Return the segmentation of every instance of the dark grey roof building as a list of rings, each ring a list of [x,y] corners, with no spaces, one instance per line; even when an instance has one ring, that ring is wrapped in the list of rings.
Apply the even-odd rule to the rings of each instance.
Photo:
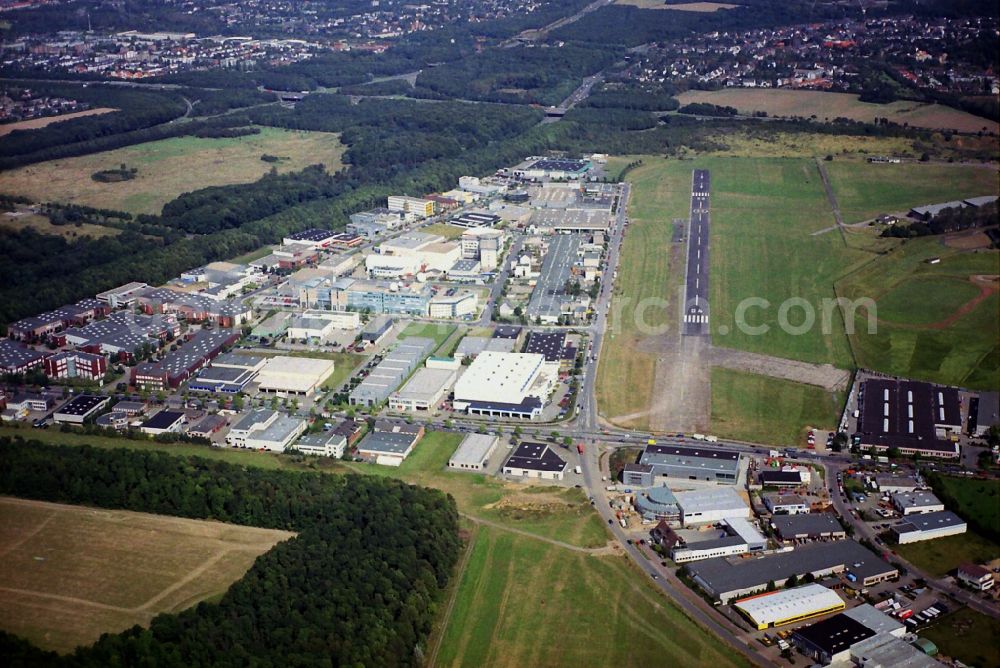
[[[647,446],[640,459],[640,464],[651,466],[653,475],[674,478],[711,481],[727,484],[736,484],[741,466],[741,453],[718,449],[656,444]]]

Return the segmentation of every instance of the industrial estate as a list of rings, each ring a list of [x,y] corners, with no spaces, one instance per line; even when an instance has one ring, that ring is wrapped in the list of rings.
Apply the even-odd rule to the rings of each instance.
[[[103,7],[48,35],[42,28],[64,1],[0,7],[30,20],[3,44],[4,72],[38,88],[3,83],[5,117],[20,125],[0,138],[0,243],[5,271],[21,266],[40,286],[19,304],[20,270],[10,272],[0,306],[0,535],[0,651],[19,665],[698,665],[917,668],[1000,665],[1000,247],[995,110],[995,19],[940,7],[898,24],[921,30],[914,55],[892,20],[897,2],[822,5],[820,20],[771,23],[772,0],[743,4],[630,1],[395,4],[210,2],[147,11],[176,30],[122,29]],[[179,194],[152,215],[149,191],[118,192],[123,211],[86,205],[77,190],[39,201],[23,194],[44,165],[71,171],[86,157],[142,149],[91,174],[88,188],[123,185],[203,142],[220,142],[202,165],[207,188]],[[873,117],[777,117],[708,100],[838,90],[873,106],[910,89],[913,107]],[[264,153],[242,177],[231,149],[280,128],[288,147],[305,138],[341,146],[337,166]],[[132,116],[118,128],[101,126],[116,114],[93,94],[103,81]],[[958,127],[891,120],[949,105]],[[36,246],[46,258],[44,286],[27,258]],[[164,119],[156,95],[172,95],[179,114]],[[881,67],[854,61],[885,43]],[[478,61],[495,57],[508,79]]]

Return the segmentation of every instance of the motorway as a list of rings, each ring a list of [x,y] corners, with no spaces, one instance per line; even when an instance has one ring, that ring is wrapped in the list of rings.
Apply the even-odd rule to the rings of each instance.
[[[709,277],[709,230],[710,218],[709,207],[710,175],[708,170],[695,169],[692,175],[692,188],[685,285],[685,307],[683,311],[682,334],[686,336],[706,336],[710,334],[708,299]]]

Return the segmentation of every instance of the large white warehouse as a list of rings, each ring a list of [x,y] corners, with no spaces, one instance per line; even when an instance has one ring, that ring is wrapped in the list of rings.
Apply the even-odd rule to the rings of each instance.
[[[509,353],[485,351],[476,358],[456,383],[454,407],[458,410],[467,410],[473,414],[491,415],[501,417],[536,417],[540,415],[543,404],[550,391],[558,373],[558,369],[546,364],[544,355],[535,353]]]
[[[727,486],[689,491],[679,491],[674,494],[681,512],[681,520],[684,525],[715,523],[727,518],[750,518],[750,509],[745,500],[731,487]]]

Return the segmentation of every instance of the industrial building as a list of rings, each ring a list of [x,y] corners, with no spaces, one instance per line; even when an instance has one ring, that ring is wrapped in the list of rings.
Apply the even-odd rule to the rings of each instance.
[[[179,433],[181,430],[186,418],[185,414],[180,411],[163,410],[148,418],[140,427],[140,431],[145,434],[154,436],[166,433]]]
[[[980,392],[975,417],[975,429],[972,431],[974,435],[981,438],[986,436],[991,427],[1000,425],[1000,392]]]
[[[423,427],[418,425],[387,425],[381,428],[377,423],[375,430],[363,439],[357,447],[357,454],[377,464],[398,467],[412,451],[424,433]]]
[[[257,374],[254,370],[222,366],[214,364],[207,368],[203,368],[188,384],[188,390],[199,392],[234,394],[244,391],[248,384],[253,381]]]
[[[471,228],[462,233],[461,240],[462,258],[479,260],[482,272],[490,272],[497,268],[504,241],[505,235],[501,230],[486,228]]]
[[[730,534],[738,536],[746,542],[749,552],[758,552],[766,549],[768,544],[768,538],[762,534],[753,520],[740,517],[730,517],[723,520],[723,525]]]
[[[389,196],[387,202],[387,207],[390,212],[400,212],[411,214],[417,218],[426,218],[434,215],[435,211],[435,204],[432,200],[406,196],[400,196]]]
[[[490,458],[495,451],[500,440],[496,435],[484,434],[467,434],[449,460],[448,466],[456,470],[473,471],[481,472],[485,470]]]
[[[801,542],[823,540],[841,540],[847,537],[845,530],[835,516],[829,513],[776,515],[771,518],[770,522],[780,540],[787,542]]]
[[[647,520],[665,520],[669,522],[680,522],[680,509],[675,496],[668,486],[664,485],[657,487],[650,487],[644,491],[636,492],[634,502],[636,510]]]
[[[714,523],[732,517],[750,518],[751,514],[750,509],[743,497],[733,488],[727,486],[687,491],[675,491],[674,495],[681,510],[681,522],[685,525]]]
[[[622,482],[626,485],[632,487],[653,487],[654,468],[650,465],[634,463],[627,463],[624,467],[622,473]]]
[[[233,426],[226,438],[227,444],[235,447],[282,452],[289,448],[293,441],[307,429],[307,422],[272,410],[258,409],[250,412]]]
[[[448,290],[432,297],[428,304],[428,317],[446,319],[467,318],[473,316],[478,309],[479,300],[477,293],[467,290]]]
[[[959,582],[979,591],[986,591],[993,588],[995,582],[993,573],[988,569],[977,564],[966,563],[958,566],[956,578]]]
[[[97,414],[109,401],[109,397],[98,395],[80,394],[70,400],[53,413],[53,422],[68,424],[82,424],[89,418]]]
[[[396,345],[349,394],[350,404],[370,407],[375,406],[387,400],[391,394],[430,353],[436,345],[433,339],[421,337],[409,337]]]
[[[132,369],[131,379],[132,385],[159,390],[177,387],[221,353],[223,349],[235,343],[239,338],[239,334],[231,331],[203,329],[194,334],[186,343],[182,343],[177,349],[169,352],[157,362],[142,362]]]
[[[759,481],[763,487],[798,487],[804,482],[800,470],[776,470],[768,469],[760,472],[759,477]]]
[[[876,474],[875,479],[876,486],[881,493],[912,492],[918,488],[918,484],[914,478],[909,476],[900,476],[889,474]]]
[[[941,668],[941,663],[929,656],[926,652],[898,637],[888,634],[876,634],[870,638],[856,643],[850,647],[850,660],[856,666],[867,668]],[[917,643],[923,643],[925,639],[919,639]]]
[[[47,354],[29,347],[23,344],[0,338],[0,373],[7,374],[21,374],[42,366]]]
[[[290,235],[283,238],[282,245],[286,245],[298,244],[305,245],[317,250],[327,248],[331,243],[336,233],[330,230],[326,230],[317,228],[310,228]]]
[[[861,386],[859,416],[855,438],[863,450],[872,447],[882,453],[894,448],[903,454],[952,459],[959,457],[958,443],[950,439],[959,434],[962,426],[960,404],[957,389],[935,386],[928,383],[877,378],[864,381]]]
[[[466,335],[459,343],[455,351],[455,358],[462,359],[469,357],[473,358],[481,353],[487,351],[508,353],[513,351],[516,341],[513,339],[508,339],[483,336],[476,336]]]
[[[96,294],[96,300],[107,304],[114,309],[133,306],[136,302],[139,293],[147,288],[149,284],[138,282],[131,282],[113,289]]]
[[[529,332],[523,352],[542,354],[547,362],[552,362],[559,363],[564,360],[566,348],[566,332]]]
[[[455,216],[449,220],[449,224],[464,228],[492,228],[502,220],[499,216],[487,212],[477,211],[468,211]]]
[[[519,444],[511,455],[503,465],[502,470],[503,475],[526,478],[535,478],[551,480],[562,480],[567,466],[566,462],[546,444],[525,441]]]
[[[205,417],[195,425],[189,428],[187,433],[191,436],[210,439],[213,434],[221,430],[227,423],[226,418],[221,415],[215,414],[210,414]]]
[[[748,553],[748,547],[745,541],[738,536],[725,534],[719,537],[683,545],[675,545],[670,553],[673,561],[678,564],[682,564],[704,559],[730,556]]]
[[[944,511],[945,507],[943,503],[931,492],[926,490],[916,490],[907,492],[894,492],[890,497],[893,507],[903,516],[914,514]]]
[[[653,444],[646,447],[638,463],[652,466],[654,476],[692,480],[711,481],[726,484],[737,484],[743,459],[739,452],[708,448]]]
[[[286,334],[289,339],[311,342],[325,343],[329,341],[335,330],[355,330],[360,328],[360,313],[350,311],[323,311],[307,310],[292,319]]]
[[[98,380],[103,378],[107,371],[107,358],[102,355],[73,350],[58,353],[45,358],[43,366],[45,374],[52,378],[79,378],[87,380]]]
[[[761,594],[736,601],[733,606],[759,630],[801,622],[822,615],[844,610],[845,604],[836,592],[816,583],[810,583],[795,588]]]
[[[861,622],[849,616],[844,612],[806,627],[797,629],[793,632],[791,640],[801,652],[822,665],[837,663],[842,664],[850,662],[850,650],[852,646],[876,635],[876,632]]]
[[[512,173],[515,178],[527,181],[558,180],[579,179],[586,175],[592,165],[588,160],[535,157],[529,157],[524,162],[513,168]]]
[[[334,370],[334,360],[300,357],[279,356],[267,360],[257,377],[258,389],[262,392],[270,392],[282,396],[294,395],[307,396],[317,391]]]
[[[427,411],[433,409],[451,388],[457,378],[457,371],[450,369],[427,368],[426,366],[417,370],[400,390],[390,395],[388,406],[391,411]]]
[[[859,588],[870,586],[897,576],[899,571],[853,540],[842,540],[829,543],[811,543],[790,551],[767,555],[753,559],[731,562],[724,558],[708,559],[685,566],[695,583],[711,596],[724,603],[738,597],[764,591],[772,580],[780,588],[793,574],[799,579],[810,573],[817,578],[844,571],[851,586]]]
[[[303,435],[293,444],[292,449],[307,455],[340,458],[344,455],[347,445],[347,439],[341,434],[330,431]]]
[[[810,512],[810,506],[802,497],[794,494],[764,494],[764,503],[769,512],[775,515],[787,515],[804,514]]]
[[[967,531],[967,523],[952,511],[939,511],[914,514],[908,516],[906,520],[890,527],[899,544],[907,544],[949,536],[962,534]]]
[[[454,406],[456,410],[464,410],[474,414],[502,417],[535,418],[541,414],[543,402],[550,392],[557,375],[556,371],[546,366],[544,356],[540,354],[483,352],[472,363],[456,383]]]

